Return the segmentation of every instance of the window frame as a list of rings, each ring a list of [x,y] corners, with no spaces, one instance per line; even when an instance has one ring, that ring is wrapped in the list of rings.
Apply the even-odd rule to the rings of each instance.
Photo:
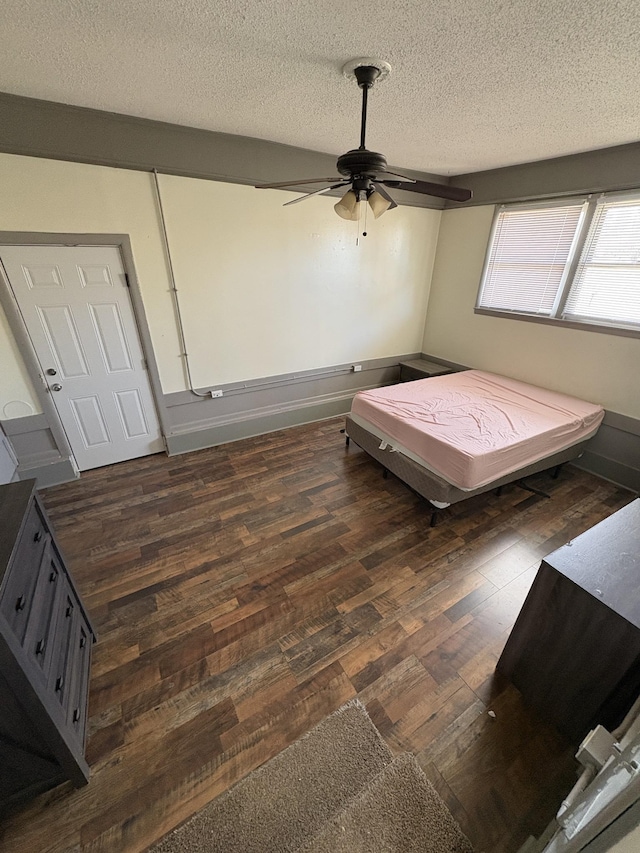
[[[640,187],[631,190],[586,194],[571,195],[540,200],[515,203],[506,203],[495,205],[494,213],[477,294],[474,310],[474,314],[506,318],[515,320],[590,331],[621,336],[640,338],[640,327],[634,326],[611,325],[584,320],[566,319],[561,316],[569,296],[584,247],[590,231],[598,203],[604,200],[608,201],[623,200],[636,197],[640,203]],[[552,310],[551,315],[527,313],[521,310],[513,310],[482,306],[480,302],[498,226],[500,214],[505,210],[545,209],[580,202],[587,205],[581,217]]]

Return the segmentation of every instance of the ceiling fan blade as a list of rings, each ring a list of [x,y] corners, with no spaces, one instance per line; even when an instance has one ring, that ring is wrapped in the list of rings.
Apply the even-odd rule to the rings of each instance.
[[[309,192],[297,198],[285,203],[283,206],[287,206],[301,202],[311,197],[325,193],[337,188],[346,186],[350,183],[347,181],[342,181],[342,182],[334,184],[328,187],[321,188],[321,189]]]
[[[391,175],[404,180],[408,182],[415,182],[416,179],[397,173],[385,169],[384,172],[385,175]]]
[[[377,192],[390,202],[389,210],[392,210],[398,206],[394,199],[388,193],[383,185],[378,181],[372,181],[372,183],[375,188]]]
[[[464,202],[469,200],[472,196],[472,191],[470,190],[449,185],[416,180],[402,181],[388,180],[386,179],[380,182],[386,186],[406,191],[415,192],[458,202]]]
[[[266,189],[271,188],[282,188],[317,183],[331,183],[337,181],[342,181],[342,178],[338,178],[337,176],[332,176],[334,177],[311,179],[295,180],[291,180],[283,182],[265,184],[255,185],[254,188],[262,188]]]

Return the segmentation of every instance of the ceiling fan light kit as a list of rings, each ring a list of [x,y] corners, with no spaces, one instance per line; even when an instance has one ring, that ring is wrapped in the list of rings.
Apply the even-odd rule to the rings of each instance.
[[[357,221],[360,217],[359,204],[362,199],[358,199],[354,190],[350,190],[333,206],[336,213],[344,219],[353,221]],[[389,209],[392,203],[390,199],[385,198],[375,190],[368,196],[367,201],[376,219]]]
[[[385,187],[424,194],[459,202],[470,200],[472,191],[447,185],[417,180],[388,171],[386,158],[382,154],[368,150],[365,143],[368,93],[376,81],[389,75],[391,66],[383,60],[365,58],[352,60],[343,66],[343,74],[350,79],[355,79],[362,92],[360,147],[346,152],[337,159],[336,167],[341,177],[311,179],[258,185],[257,188],[280,188],[322,183],[330,185],[309,192],[287,203],[292,204],[343,187],[350,187],[334,208],[337,214],[347,220],[359,220],[359,202],[367,200],[376,219],[388,210],[398,206]]]
[[[390,208],[391,204],[390,199],[385,198],[378,192],[374,190],[369,196],[367,200],[375,219],[379,218],[384,213]]]
[[[358,220],[358,208],[359,200],[353,190],[349,190],[334,206],[334,209],[339,216],[346,220]]]

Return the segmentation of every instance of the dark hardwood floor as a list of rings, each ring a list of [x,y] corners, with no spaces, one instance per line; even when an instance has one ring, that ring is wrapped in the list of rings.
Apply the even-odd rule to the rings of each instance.
[[[353,445],[346,451],[339,418],[174,458],[159,455],[84,473],[79,481],[44,491],[45,504],[99,634],[92,673],[88,751],[92,781],[80,791],[63,784],[5,819],[0,828],[0,848],[6,853],[141,851],[352,697],[359,696],[393,751],[412,750],[479,853],[513,853],[529,834],[540,834],[575,780],[574,750],[522,704],[517,691],[494,674],[494,667],[542,557],[629,502],[634,495],[567,465],[557,481],[541,474],[531,480],[551,492],[549,501],[513,486],[455,505],[432,530],[426,505]]]

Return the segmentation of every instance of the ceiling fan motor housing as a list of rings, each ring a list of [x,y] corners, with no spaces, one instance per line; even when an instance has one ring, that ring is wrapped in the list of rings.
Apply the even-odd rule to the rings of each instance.
[[[340,174],[348,177],[352,177],[360,175],[372,177],[375,177],[377,173],[386,172],[387,164],[386,158],[382,154],[370,151],[364,148],[360,148],[351,150],[340,156],[337,161],[337,169]]]

